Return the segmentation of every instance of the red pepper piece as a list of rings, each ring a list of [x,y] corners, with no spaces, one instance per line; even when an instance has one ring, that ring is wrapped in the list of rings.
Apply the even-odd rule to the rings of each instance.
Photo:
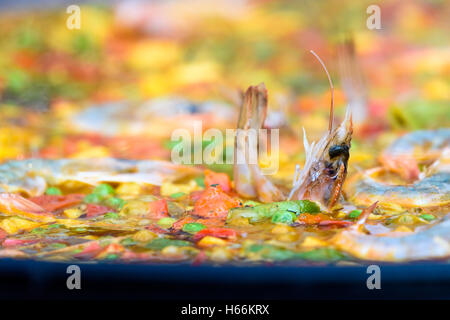
[[[205,189],[200,198],[195,202],[194,209],[194,214],[206,218],[220,218],[225,219],[228,213],[229,209],[240,206],[239,200],[233,198],[229,196],[229,195],[222,191],[220,187],[209,187]]]
[[[99,241],[94,241],[85,247],[82,252],[78,253],[74,255],[74,258],[85,259],[93,258],[94,257],[102,251],[103,249],[98,242]]]
[[[148,215],[149,213],[149,218],[158,219],[166,217],[169,217],[168,210],[167,201],[166,199],[163,199],[159,200],[153,201],[149,203],[149,208]]]
[[[204,171],[205,175],[205,186],[207,187],[215,185],[220,186],[221,189],[225,192],[229,192],[231,189],[231,183],[230,179],[228,175],[224,173],[221,173],[215,172],[207,169]]]
[[[219,238],[229,239],[232,240],[236,239],[237,235],[237,233],[235,230],[226,228],[206,228],[196,233],[193,238],[194,241],[198,241],[202,239],[203,237],[207,236],[211,236]]]
[[[51,212],[60,209],[69,207],[75,205],[79,203],[84,199],[84,195],[80,194],[70,194],[65,196],[53,195],[43,195],[30,198],[29,200],[37,204],[46,210]]]
[[[86,208],[87,213],[87,217],[90,218],[98,216],[103,215],[108,212],[111,212],[111,209],[108,207],[99,205],[91,204],[87,204],[87,210]]]

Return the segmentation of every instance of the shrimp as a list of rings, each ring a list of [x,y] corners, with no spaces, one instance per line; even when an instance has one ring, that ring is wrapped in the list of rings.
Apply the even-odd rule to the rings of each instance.
[[[241,196],[249,198],[255,197],[264,202],[280,201],[286,199],[283,194],[262,172],[258,164],[249,163],[249,150],[256,150],[257,147],[255,139],[251,139],[250,134],[254,133],[256,139],[258,131],[262,127],[266,116],[267,108],[267,91],[263,83],[256,86],[250,86],[246,92],[242,103],[238,123],[238,132],[235,137],[234,154],[234,163],[233,172],[236,190]]]
[[[397,173],[403,178],[410,182],[419,178],[420,171],[419,168],[419,162],[426,162],[433,161],[440,157],[443,150],[450,146],[450,128],[442,128],[435,130],[422,130],[409,133],[394,141],[389,147],[384,150],[379,159],[384,167]]]
[[[15,215],[36,221],[43,222],[54,222],[55,220],[53,216],[48,212],[40,206],[29,200],[24,198],[18,194],[6,193],[0,193],[0,210],[3,214],[10,215]]]
[[[262,174],[260,167],[256,164],[249,164],[248,150],[255,150],[258,146],[249,139],[249,129],[259,130],[264,122],[267,109],[267,92],[263,84],[254,87],[250,87],[245,94],[244,101],[241,108],[238,127],[244,134],[235,136],[235,156],[234,171],[235,189],[242,197],[256,197],[263,202],[281,201],[286,199],[295,200],[308,199],[318,201],[329,209],[339,200],[343,183],[346,177],[352,133],[352,117],[348,108],[344,121],[337,128],[333,129],[333,121],[334,105],[333,94],[331,100],[329,131],[318,143],[309,144],[304,132],[304,144],[307,155],[305,165],[301,173],[298,165],[292,189],[288,196],[283,194],[271,180]],[[316,54],[312,52],[319,60],[327,73],[331,88],[333,93],[333,88],[330,76],[323,63]]]
[[[70,118],[68,125],[78,131],[85,132],[95,132],[108,136],[149,134],[150,136],[166,137],[170,136],[174,128],[181,128],[192,129],[192,122],[201,120],[203,125],[212,128],[225,128],[235,121],[235,115],[232,108],[227,104],[219,102],[211,101],[200,103],[196,103],[183,98],[171,97],[167,97],[150,100],[140,104],[134,104],[130,102],[122,101],[89,107]]]
[[[450,148],[446,147],[439,149],[447,144],[445,141],[450,130],[443,129],[434,131],[421,131],[409,134],[399,139],[391,145],[386,153],[393,154],[393,150],[407,150],[411,151],[413,148],[409,142],[414,141],[428,141],[430,144],[430,154],[421,155],[421,159],[434,159],[437,154],[441,154],[425,172],[419,174],[419,179],[413,183],[407,184],[390,184],[374,178],[390,170],[392,164],[399,165],[398,161],[389,163],[388,168],[384,167],[373,168],[357,174],[351,178],[346,186],[346,193],[350,196],[350,200],[357,205],[367,205],[375,201],[380,201],[380,206],[389,207],[395,204],[404,209],[425,208],[433,208],[444,207],[450,204]],[[414,158],[410,157],[415,165],[417,165]],[[401,169],[396,167],[396,172]],[[406,167],[407,170],[412,167]]]
[[[347,166],[350,154],[349,154],[353,129],[350,105],[347,109],[345,117],[343,121],[337,128],[333,129],[333,111],[334,113],[333,86],[329,74],[325,66],[319,57],[312,52],[318,59],[324,68],[327,74],[332,92],[330,113],[329,132],[326,134],[316,143],[309,144],[304,131],[304,144],[306,155],[305,167],[301,171],[297,165],[297,174],[290,194],[288,200],[296,200],[307,199],[317,201],[329,208],[333,207],[338,201],[340,197],[343,184],[347,174]]]
[[[450,214],[448,214],[440,221],[424,229],[403,236],[395,233],[382,235],[374,235],[366,234],[360,231],[366,220],[375,207],[377,203],[375,203],[363,212],[358,222],[335,235],[330,242],[339,249],[352,255],[360,259],[376,261],[399,262],[438,259],[450,257]]]
[[[179,179],[200,174],[201,170],[197,168],[179,165],[163,161],[147,161],[125,160],[110,158],[105,158],[101,159],[60,159],[56,160],[42,159],[33,159],[17,161],[10,161],[0,165],[0,192],[22,192],[32,196],[42,194],[46,189],[48,184],[56,185],[66,181],[77,181],[87,184],[94,185],[100,182],[128,182],[145,183],[155,185],[160,185],[165,181]]]
[[[405,209],[420,208],[431,208],[447,206],[450,202],[450,172],[438,172],[413,184],[407,185],[391,185],[374,180],[371,176],[375,174],[383,171],[383,168],[374,168],[358,174],[351,179],[346,187],[346,192],[350,197],[350,201],[357,205],[367,205],[375,200],[380,201],[380,206],[390,207],[393,203]]]
[[[315,145],[314,141],[311,145],[307,142],[306,134],[304,134],[304,143],[306,155],[305,167],[300,171],[298,167],[295,181],[288,200],[297,200],[306,199],[318,201],[328,208],[333,207],[339,200],[343,184],[347,174],[347,166],[349,158],[349,151],[351,146],[352,126],[352,117],[348,108],[345,118],[339,127],[323,137]]]

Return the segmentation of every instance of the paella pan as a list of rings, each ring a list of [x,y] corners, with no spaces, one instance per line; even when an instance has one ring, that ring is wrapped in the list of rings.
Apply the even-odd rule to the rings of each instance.
[[[447,268],[450,254],[450,120],[448,110],[449,44],[432,43],[424,29],[440,40],[444,3],[389,3],[383,10],[392,13],[401,8],[416,19],[413,25],[394,15],[388,16],[388,33],[361,29],[360,18],[347,19],[349,13],[331,1],[326,9],[314,4],[288,4],[283,1],[224,1],[219,12],[202,0],[195,4],[203,10],[193,13],[181,3],[119,1],[109,8],[90,4],[81,7],[84,28],[69,28],[66,19],[76,14],[77,8],[62,13],[59,7],[36,12],[5,10],[0,25],[2,52],[0,56],[1,129],[0,134],[0,255],[1,261],[98,265],[111,267],[143,265],[155,268],[170,265],[174,268],[218,267],[229,273],[230,268],[287,268],[291,270],[323,270],[364,267],[369,265],[412,266],[418,263],[435,263]],[[341,10],[336,21],[314,21],[305,11],[319,15],[320,10]]]

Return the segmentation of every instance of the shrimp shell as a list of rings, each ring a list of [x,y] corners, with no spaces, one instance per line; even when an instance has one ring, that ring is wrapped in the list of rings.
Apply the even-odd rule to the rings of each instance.
[[[169,136],[174,128],[181,128],[192,129],[192,124],[194,120],[203,121],[203,125],[211,127],[225,127],[235,121],[235,114],[233,108],[227,104],[214,101],[210,101],[202,103],[196,103],[180,97],[161,97],[138,104],[127,101],[120,101],[93,106],[81,111],[69,120],[68,125],[76,130],[83,132],[96,132],[106,136],[150,134],[153,136],[157,135],[162,137]],[[158,130],[153,129],[158,124]]]
[[[379,182],[369,176],[381,168],[374,168],[363,173],[359,173],[351,179],[347,185],[346,190],[347,194],[351,195],[350,201],[357,205],[369,205],[375,201],[379,201],[381,205],[386,204],[397,204],[404,208],[429,207],[442,207],[450,203],[450,172],[439,172],[409,185],[391,185]]]
[[[437,222],[427,229],[419,231],[403,236],[398,236],[394,235],[388,236],[368,235],[363,233],[352,227],[342,231],[333,238],[332,242],[337,248],[363,260],[400,262],[426,260],[446,258],[450,257],[450,215],[447,215],[441,222]]]
[[[238,133],[235,137],[234,154],[234,164],[233,171],[235,184],[235,188],[239,195],[249,198],[256,197],[263,202],[270,202],[284,200],[285,196],[271,180],[262,173],[261,169],[257,163],[249,163],[249,150],[257,150],[257,143],[249,138],[249,131],[257,132],[263,125],[266,118],[267,110],[267,91],[265,85],[262,83],[257,86],[250,86],[246,92],[242,101],[238,123]]]
[[[330,148],[337,146],[343,146],[347,147],[347,152],[350,150],[352,133],[352,118],[350,108],[347,108],[346,114],[344,119],[338,127],[324,135],[318,142],[309,143],[304,132],[304,144],[306,155],[306,161],[303,169],[299,170],[288,198],[290,200],[296,200],[308,199],[319,202],[327,208],[330,208],[339,201],[341,190],[347,174],[347,165],[349,154],[330,157]]]
[[[420,174],[418,163],[420,161],[427,161],[434,160],[440,157],[444,151],[450,146],[450,128],[442,128],[434,130],[419,130],[404,135],[396,140],[388,147],[384,150],[379,159],[383,166],[397,173],[406,180],[411,181],[418,179]]]
[[[443,207],[450,204],[450,148],[446,147],[440,151],[440,156],[432,165],[427,168],[426,172],[419,174],[420,179],[411,184],[400,185],[392,185],[374,180],[371,176],[387,169],[384,168],[374,168],[358,174],[351,178],[346,188],[347,193],[351,196],[351,200],[356,204],[363,205],[367,205],[376,200],[381,202],[382,205],[396,204],[404,208],[429,207]]]
[[[65,181],[77,181],[94,185],[100,182],[130,182],[145,183],[155,185],[160,185],[165,181],[173,181],[181,178],[200,173],[200,170],[196,168],[173,164],[169,162],[161,161],[148,161],[128,160],[109,158],[102,158],[100,159],[60,159],[56,160],[44,159],[33,159],[17,161],[10,161],[0,165],[0,192],[23,192],[32,196],[42,194],[45,190],[48,184],[59,184]]]

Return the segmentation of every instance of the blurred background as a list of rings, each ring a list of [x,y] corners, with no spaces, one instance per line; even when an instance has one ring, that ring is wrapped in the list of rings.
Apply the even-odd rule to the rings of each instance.
[[[354,148],[357,153],[359,145],[385,142],[397,133],[416,129],[449,126],[450,59],[449,26],[450,7],[445,0],[419,1],[415,0],[357,1],[330,0],[324,1],[227,0],[157,1],[77,1],[80,7],[80,29],[68,29],[66,20],[73,14],[66,11],[72,1],[1,1],[0,27],[0,160],[40,157],[50,158],[107,156],[142,159],[168,159],[173,145],[169,135],[174,128],[186,126],[194,120],[204,120],[205,127],[234,128],[242,90],[264,81],[269,93],[269,116],[265,126],[286,128],[286,155],[301,157],[300,129],[304,126],[313,138],[327,130],[330,92],[326,74],[308,50],[314,50],[324,61],[334,82],[337,119],[343,116],[347,102],[354,101],[356,129]],[[365,11],[373,3],[381,8],[381,30],[368,30],[366,23],[370,15]]]

